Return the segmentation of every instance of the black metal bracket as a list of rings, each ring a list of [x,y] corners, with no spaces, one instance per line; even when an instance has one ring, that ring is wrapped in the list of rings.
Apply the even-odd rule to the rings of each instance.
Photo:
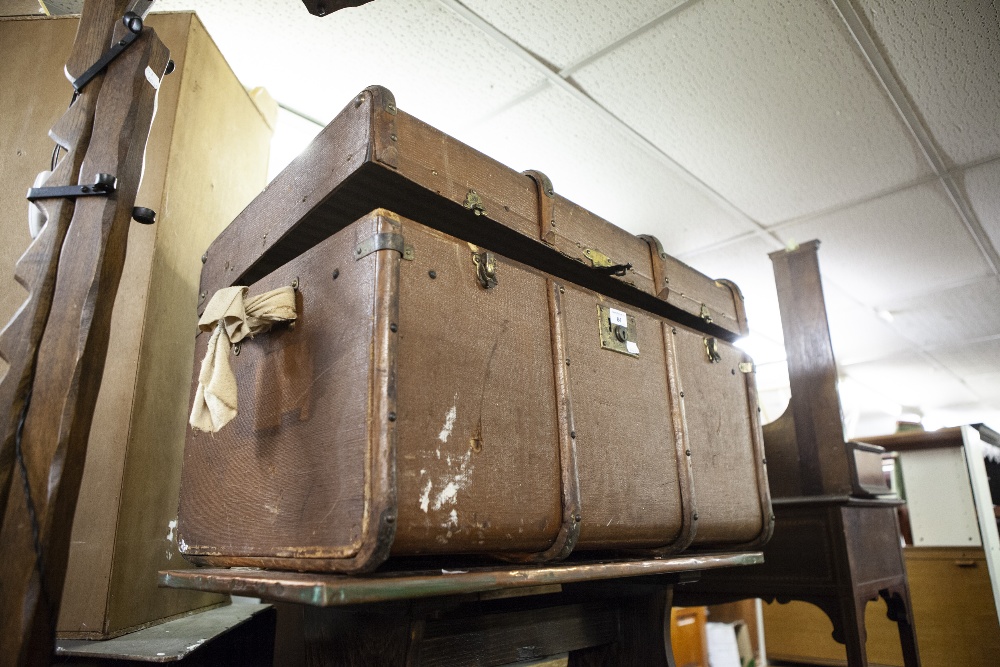
[[[607,275],[621,277],[625,276],[627,272],[633,268],[631,262],[626,264],[617,264],[609,266],[598,266],[592,267],[592,270]]]
[[[73,198],[85,196],[106,196],[114,192],[117,187],[117,178],[110,174],[99,173],[93,184],[32,188],[28,190],[26,197],[29,201],[51,198]]]
[[[79,92],[88,83],[108,66],[111,62],[128,48],[137,39],[143,28],[143,21],[141,17],[133,12],[126,12],[122,19],[129,32],[120,40],[113,45],[102,55],[98,61],[72,82],[75,91]]]

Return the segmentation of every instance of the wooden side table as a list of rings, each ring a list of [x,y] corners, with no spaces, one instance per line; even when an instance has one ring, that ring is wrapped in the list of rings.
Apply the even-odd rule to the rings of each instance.
[[[697,578],[703,570],[762,563],[761,552],[754,553],[698,555],[647,560],[582,562],[539,567],[501,567],[391,571],[362,576],[280,572],[240,568],[161,571],[160,581],[163,586],[259,597],[272,602],[290,602],[302,607],[306,665],[398,665],[447,667],[469,665],[503,665],[568,653],[570,665],[632,665],[674,667],[668,627],[674,586]]]
[[[764,549],[764,563],[735,571],[706,572],[699,582],[679,587],[675,593],[675,603],[683,605],[711,604],[756,597],[769,601],[787,602],[797,600],[815,604],[828,615],[834,626],[833,638],[846,646],[848,664],[852,667],[868,667],[864,613],[867,602],[881,597],[886,600],[890,619],[897,623],[905,667],[920,667],[905,565],[900,547],[897,511],[899,501],[865,500],[851,498],[815,497],[774,500],[775,535]]]

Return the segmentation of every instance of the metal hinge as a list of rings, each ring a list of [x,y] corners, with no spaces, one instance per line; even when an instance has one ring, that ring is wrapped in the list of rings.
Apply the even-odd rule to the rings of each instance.
[[[379,250],[388,249],[394,250],[400,254],[404,260],[412,260],[414,257],[414,250],[412,246],[405,244],[404,237],[398,233],[391,232],[375,234],[364,240],[356,246],[354,255],[355,260],[359,260]]]
[[[590,248],[584,248],[584,254],[591,262],[593,267],[599,271],[607,274],[621,277],[626,275],[627,271],[631,270],[633,266],[629,263],[625,264],[617,264],[609,257],[598,250]]]

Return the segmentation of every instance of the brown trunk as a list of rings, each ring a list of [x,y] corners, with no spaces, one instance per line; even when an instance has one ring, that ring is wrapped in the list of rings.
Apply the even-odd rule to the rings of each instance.
[[[705,335],[380,209],[328,238],[249,288],[252,295],[294,282],[299,288],[299,318],[294,325],[243,342],[232,360],[239,382],[240,414],[216,435],[189,435],[183,474],[180,513],[181,549],[197,563],[355,572],[372,569],[389,555],[492,554],[514,560],[545,561],[566,557],[572,549],[678,551],[691,544],[751,546],[770,535],[770,512],[750,366],[740,351],[717,340],[718,362],[710,359]],[[196,353],[203,355],[208,334],[202,335]]]

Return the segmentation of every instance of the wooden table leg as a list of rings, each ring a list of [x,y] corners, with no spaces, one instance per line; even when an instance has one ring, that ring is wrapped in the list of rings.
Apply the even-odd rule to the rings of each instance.
[[[889,619],[897,623],[898,630],[905,667],[920,667],[920,661],[913,621],[912,606],[910,600],[908,582],[904,580],[899,585],[882,590],[880,594],[887,603],[888,611],[887,615]]]
[[[844,596],[840,601],[843,637],[849,667],[868,667],[866,648],[865,611],[868,600],[865,596],[854,597]]]

